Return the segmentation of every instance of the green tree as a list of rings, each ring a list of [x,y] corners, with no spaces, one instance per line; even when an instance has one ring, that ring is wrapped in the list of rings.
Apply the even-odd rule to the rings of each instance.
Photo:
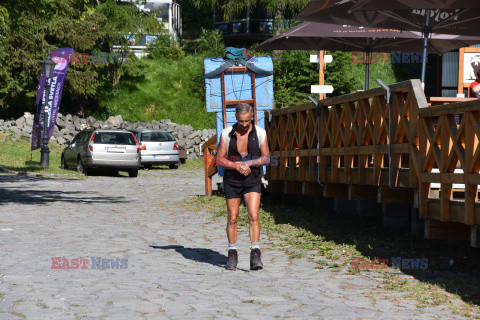
[[[227,20],[231,17],[243,12],[245,9],[265,8],[270,14],[274,15],[275,19],[274,34],[278,34],[284,31],[286,27],[285,21],[290,18],[291,18],[308,3],[308,0],[249,0],[245,1],[231,0],[191,0],[197,8],[213,8],[213,6],[217,6],[220,11],[224,13],[223,19]]]
[[[99,14],[103,15],[104,19],[100,24],[100,28],[102,35],[99,47],[103,52],[114,52],[114,46],[119,46],[119,52],[128,52],[129,37],[141,37],[146,34],[160,35],[162,31],[162,27],[158,22],[153,15],[148,15],[140,11],[134,5],[119,5],[113,0],[107,0],[95,9]],[[125,65],[114,60],[113,62],[108,64],[107,73],[110,79],[112,87],[117,86],[124,72]]]
[[[334,57],[332,63],[327,64],[325,71],[325,83],[334,87],[334,91],[331,96],[347,94],[361,89],[362,77],[361,64],[353,64],[351,52],[334,51],[329,53]]]
[[[309,55],[313,52],[309,51],[300,51],[286,50],[273,54],[274,62],[274,88],[275,106],[278,108],[286,107],[306,102],[310,93],[310,85],[318,83],[318,72],[314,64],[309,62]]]
[[[148,47],[149,55],[148,57],[151,59],[162,60],[173,60],[178,61],[185,57],[185,53],[182,47],[178,45],[178,43],[172,39],[171,35],[162,35],[157,37]]]
[[[117,43],[125,52],[127,39],[123,36],[129,32],[137,34],[151,33],[156,34],[161,32],[161,26],[154,17],[141,13],[132,5],[119,5],[113,0],[4,0],[0,9],[0,114],[15,115],[27,110],[32,111],[36,94],[40,69],[40,63],[50,51],[60,47],[71,47],[78,53],[90,53],[94,51],[112,52]],[[65,88],[66,100],[77,106],[76,110],[81,112],[87,101],[95,98],[96,92],[99,88],[110,88],[116,86],[127,68],[132,65],[113,60],[108,63],[92,63],[91,59],[85,59],[80,63],[72,63],[69,69]]]
[[[205,57],[223,57],[225,54],[225,45],[223,39],[222,33],[218,30],[208,30],[203,28],[200,35],[199,52]]]

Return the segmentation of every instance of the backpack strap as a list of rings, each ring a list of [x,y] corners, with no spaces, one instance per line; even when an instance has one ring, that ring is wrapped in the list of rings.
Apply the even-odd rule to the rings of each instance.
[[[240,63],[246,66],[248,69],[256,74],[261,75],[269,76],[274,74],[274,71],[272,70],[266,70],[259,68],[252,63],[244,60],[241,60]]]
[[[229,68],[235,65],[235,62],[230,60],[225,60],[225,62],[223,63],[216,69],[207,73],[204,73],[204,78],[210,78],[220,74]]]
[[[251,62],[241,59],[243,60],[225,60],[225,61],[221,66],[214,70],[207,73],[204,73],[204,78],[210,78],[220,74],[229,68],[239,64],[246,66],[248,69],[256,74],[261,75],[269,76],[274,74],[274,70],[266,70],[259,68],[256,66]]]
[[[233,129],[233,126],[229,126],[228,128],[222,129],[221,138],[226,146],[227,154],[228,156],[228,152],[230,141],[230,134]]]
[[[255,127],[258,139],[259,147],[260,149],[262,145],[266,138],[266,130],[256,125]]]

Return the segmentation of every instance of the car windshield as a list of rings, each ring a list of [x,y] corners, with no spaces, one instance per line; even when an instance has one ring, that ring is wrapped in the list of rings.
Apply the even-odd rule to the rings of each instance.
[[[160,142],[175,141],[175,138],[168,132],[143,132],[141,138],[142,142]]]
[[[122,132],[96,132],[94,140],[94,143],[99,144],[110,144],[131,145],[136,145],[134,137],[132,133]]]

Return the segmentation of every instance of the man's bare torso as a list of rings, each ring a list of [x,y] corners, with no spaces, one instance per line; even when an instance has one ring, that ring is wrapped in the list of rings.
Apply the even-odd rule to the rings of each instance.
[[[237,149],[239,153],[242,157],[246,157],[244,156],[248,155],[248,147],[247,149],[248,143],[248,136],[250,132],[252,129],[251,125],[250,127],[246,133],[244,134],[239,133],[238,131],[236,132],[237,140]]]

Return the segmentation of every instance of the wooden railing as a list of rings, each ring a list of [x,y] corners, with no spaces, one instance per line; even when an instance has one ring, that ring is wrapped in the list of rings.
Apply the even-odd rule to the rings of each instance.
[[[448,104],[461,102],[474,101],[478,99],[476,98],[464,98],[446,97],[429,97],[428,100],[429,105],[434,106]]]
[[[209,196],[212,195],[212,176],[217,173],[217,169],[215,161],[215,157],[211,152],[217,150],[217,146],[216,144],[217,140],[217,136],[215,135],[213,136],[201,146],[202,152],[202,158],[203,156],[202,162],[204,167],[205,181],[205,195]]]
[[[318,101],[318,106],[313,103],[273,110],[267,116],[266,128],[272,159],[267,169],[268,189],[273,193],[310,194],[353,200],[373,200],[381,204],[402,203],[418,209],[419,218],[425,219],[425,237],[430,238],[457,239],[470,239],[472,246],[480,247],[480,205],[478,201],[478,187],[480,183],[480,100],[475,100],[429,107],[419,80],[410,80],[388,86],[389,90],[378,88]],[[216,137],[212,137],[202,148],[204,154],[206,194],[211,194],[211,176],[217,172],[211,152],[215,147]]]
[[[480,211],[476,210],[478,195],[478,186],[480,182],[480,100],[446,105],[419,110],[420,120],[419,134],[420,138],[420,166],[421,170],[419,192],[419,201],[420,217],[425,218],[437,219],[443,222],[456,222],[468,225],[480,224]],[[438,201],[430,201],[431,184],[438,184],[439,190]],[[457,189],[464,192],[457,192],[455,201],[453,198],[454,184]]]
[[[389,86],[391,97],[387,96],[385,89],[379,88],[318,101],[318,107],[313,103],[271,111],[271,120],[266,127],[269,136],[271,153],[276,159],[267,171],[270,191],[276,193],[315,194],[336,198],[343,197],[352,200],[368,199],[383,203],[407,203],[418,208],[419,216],[425,220],[425,236],[429,238],[460,239],[470,239],[473,246],[480,246],[480,206],[478,202],[478,186],[480,182],[480,100],[470,100],[460,103],[428,106],[419,80],[410,80]]]
[[[428,106],[419,81],[411,80],[390,86],[391,94],[391,104],[387,103],[384,89],[379,88],[319,101],[318,111],[314,103],[272,111],[272,122],[266,126],[270,137],[270,149],[273,156],[279,157],[279,165],[269,167],[268,179],[277,180],[302,181],[326,183],[400,187],[417,187],[419,170],[418,161],[418,109]]]

